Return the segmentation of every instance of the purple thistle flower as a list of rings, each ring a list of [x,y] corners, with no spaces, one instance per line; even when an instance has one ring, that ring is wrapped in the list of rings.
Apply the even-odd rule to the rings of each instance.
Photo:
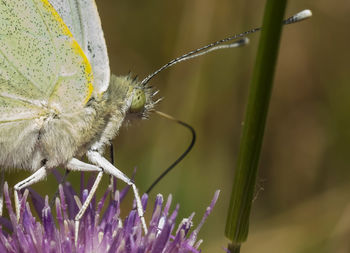
[[[93,200],[80,222],[78,244],[74,245],[74,218],[79,209],[77,202],[83,202],[88,194],[88,190],[82,190],[81,198],[74,202],[76,194],[69,183],[59,186],[59,196],[55,201],[55,219],[49,204],[48,197],[44,198],[30,189],[30,195],[35,208],[41,218],[40,222],[33,216],[27,201],[29,190],[24,192],[21,202],[21,217],[18,224],[12,205],[7,183],[5,183],[4,189],[5,203],[11,220],[0,218],[0,252],[37,252],[68,253],[72,252],[83,253],[87,252],[120,253],[139,253],[148,252],[153,253],[200,252],[199,247],[202,240],[197,240],[198,232],[213,208],[218,198],[219,191],[216,192],[210,205],[207,209],[198,227],[191,232],[193,213],[188,219],[183,219],[175,231],[175,220],[178,214],[179,205],[170,213],[170,207],[172,199],[171,194],[163,207],[163,196],[158,194],[155,202],[152,216],[148,226],[148,234],[144,235],[140,219],[135,209],[123,220],[120,216],[120,203],[128,190],[124,190],[120,193],[110,186],[98,202]],[[148,197],[145,193],[142,198],[142,205],[146,207]],[[102,215],[101,211],[105,204],[107,208]]]

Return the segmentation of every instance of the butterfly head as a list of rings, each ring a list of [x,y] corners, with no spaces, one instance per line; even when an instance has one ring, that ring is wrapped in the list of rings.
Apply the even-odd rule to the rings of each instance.
[[[130,120],[135,118],[147,118],[149,114],[159,100],[154,101],[154,96],[158,93],[155,91],[148,84],[144,85],[139,81],[135,78],[133,78],[129,75],[125,76],[116,76],[112,75],[111,77],[109,95],[109,99],[114,106],[113,107],[124,114],[126,120]]]

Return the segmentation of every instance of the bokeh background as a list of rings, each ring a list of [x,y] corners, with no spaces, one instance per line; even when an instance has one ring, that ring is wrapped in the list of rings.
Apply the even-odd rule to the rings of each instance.
[[[271,103],[262,153],[248,240],[241,252],[301,252],[350,252],[350,184],[349,156],[350,130],[350,104],[349,49],[350,3],[345,0],[334,2],[324,0],[314,1],[293,0],[288,3],[287,16],[307,8],[311,9],[314,15],[312,19],[284,28]],[[251,43],[245,47],[220,51],[179,64],[158,75],[151,84],[160,90],[159,97],[165,98],[156,108],[192,125],[197,131],[197,143],[191,152],[154,190],[151,195],[152,200],[159,191],[165,196],[171,193],[176,203],[181,203],[180,215],[184,217],[196,212],[195,225],[199,222],[216,189],[222,189],[219,201],[200,233],[203,252],[222,252],[228,241],[224,236],[225,223],[247,95],[256,53],[259,34],[250,35]],[[109,51],[112,72],[119,75],[126,75],[130,72],[142,78],[173,58],[214,41],[260,25],[265,1],[221,0],[134,1],[126,0],[97,0]],[[141,192],[145,191],[157,176],[183,152],[192,139],[187,129],[151,114],[150,119],[123,128],[114,142],[117,167],[131,176],[137,166],[135,181]],[[43,194],[53,195],[58,183],[51,175],[47,181],[33,187]],[[7,174],[11,186],[28,175],[22,172]],[[79,176],[71,173],[68,178],[79,190]],[[132,193],[124,204],[125,210],[131,209]],[[109,177],[105,177],[100,193],[105,190]]]

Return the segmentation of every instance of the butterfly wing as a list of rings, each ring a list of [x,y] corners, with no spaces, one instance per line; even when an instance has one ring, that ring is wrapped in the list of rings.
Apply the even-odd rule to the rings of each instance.
[[[44,106],[56,105],[63,112],[71,111],[83,107],[91,96],[93,91],[92,78],[92,70],[88,60],[80,47],[61,18],[47,0],[1,0],[0,5],[0,124],[8,122],[40,117]]]
[[[49,0],[69,28],[73,35],[80,45],[88,58],[92,66],[94,77],[94,85],[97,93],[103,93],[108,87],[110,79],[110,72],[108,54],[100,19],[95,2],[94,0]]]

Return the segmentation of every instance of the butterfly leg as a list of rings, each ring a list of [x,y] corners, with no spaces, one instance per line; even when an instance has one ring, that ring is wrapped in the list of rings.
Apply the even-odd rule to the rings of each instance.
[[[78,235],[79,229],[80,220],[83,216],[89,205],[90,204],[93,197],[102,178],[103,174],[103,169],[100,168],[94,165],[91,165],[83,162],[77,159],[73,158],[73,159],[69,161],[67,165],[66,165],[68,170],[75,171],[94,172],[98,172],[98,174],[92,187],[86,199],[75,218],[75,245],[77,246]]]
[[[141,220],[141,221],[145,234],[149,233],[148,232],[144,216],[144,213],[139,193],[135,185],[123,172],[118,169],[106,159],[99,153],[96,151],[91,150],[87,152],[87,156],[90,161],[100,167],[103,168],[104,172],[109,174],[123,181],[132,187],[134,194],[136,202],[136,206],[138,214]]]
[[[18,194],[19,191],[46,178],[47,174],[47,170],[45,166],[43,166],[32,174],[32,175],[22,181],[18,183],[14,186],[14,191],[15,207],[17,219],[17,222],[19,222],[20,214],[20,204]]]

